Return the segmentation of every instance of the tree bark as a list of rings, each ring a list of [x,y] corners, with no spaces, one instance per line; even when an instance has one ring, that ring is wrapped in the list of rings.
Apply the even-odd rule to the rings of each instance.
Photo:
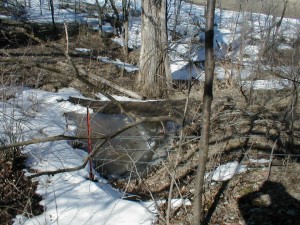
[[[182,4],[182,0],[175,0],[174,3],[174,9],[175,7],[174,14],[174,23],[172,33],[172,40],[176,40],[177,36],[176,38],[176,32],[178,21],[180,14]]]
[[[157,98],[158,97],[162,97],[168,95],[169,84],[171,83],[171,77],[169,61],[167,50],[168,48],[167,32],[166,15],[167,7],[166,0],[142,0],[142,27],[141,32],[142,38],[140,58],[140,71],[137,80],[138,85],[142,92],[145,96]]]
[[[51,12],[52,21],[54,34],[58,33],[57,32],[57,30],[54,17],[54,5],[53,0],[49,0]]]
[[[98,0],[96,0],[96,3],[98,11],[98,17],[99,33],[100,37],[104,36],[103,35],[103,31],[102,22],[104,16],[104,12],[107,2],[107,0],[105,0],[104,4],[102,5],[104,6],[101,6]]]
[[[128,51],[129,33],[128,31],[129,27],[129,12],[130,0],[122,0],[122,4],[123,18],[123,27],[122,31],[123,43],[123,51],[127,58],[128,55]]]
[[[204,191],[203,185],[205,180],[204,178],[206,169],[206,165],[208,156],[209,144],[210,119],[211,115],[211,106],[213,98],[213,83],[215,62],[214,57],[213,47],[214,33],[214,20],[215,4],[215,0],[207,0],[206,28],[205,35],[205,79],[203,99],[203,121],[202,125],[201,138],[199,143],[200,153],[198,164],[197,172],[195,182],[195,188],[194,209],[193,207],[194,212],[192,224],[195,225],[202,224],[203,218],[203,206],[202,195]]]
[[[283,8],[280,19],[279,20],[276,24],[275,32],[274,33],[272,42],[273,46],[275,44],[275,40],[278,34],[280,27],[282,23],[283,17],[284,19],[285,13],[287,8],[288,0],[285,0],[283,4],[284,4],[283,7]]]
[[[116,33],[118,36],[122,34],[122,22],[121,24],[119,13],[117,7],[116,9],[115,1],[113,0],[109,0],[111,4],[111,6],[116,16],[116,18],[112,17],[114,22],[113,21],[113,26],[115,29]],[[123,2],[122,3],[123,5]]]

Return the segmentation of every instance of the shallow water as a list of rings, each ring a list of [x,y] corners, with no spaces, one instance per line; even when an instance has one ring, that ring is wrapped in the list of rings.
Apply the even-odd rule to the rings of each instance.
[[[93,160],[94,168],[103,176],[108,177],[141,176],[150,169],[151,165],[157,163],[166,156],[171,146],[171,139],[170,137],[175,129],[175,125],[170,122],[163,125],[160,123],[145,123],[131,128],[125,131],[118,136],[110,140],[102,147],[98,151],[97,155]],[[102,134],[103,135],[111,134],[118,129],[132,122],[130,118],[121,114],[113,114],[93,113],[91,116],[91,136]],[[78,128],[77,131],[77,135],[87,135],[86,115],[72,113],[67,114],[68,119],[73,121]],[[92,140],[93,149],[103,140]],[[162,134],[162,130],[164,130],[165,134]],[[87,149],[85,144],[83,149]]]

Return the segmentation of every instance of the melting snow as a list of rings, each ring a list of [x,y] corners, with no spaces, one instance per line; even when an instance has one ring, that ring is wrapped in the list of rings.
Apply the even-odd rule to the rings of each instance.
[[[206,175],[206,179],[209,179],[215,181],[223,181],[231,179],[234,175],[247,171],[247,167],[243,165],[241,165],[236,161],[232,162],[230,162],[225,164],[218,167],[213,171],[207,174]]]
[[[260,159],[250,159],[252,158],[248,159],[251,161],[249,162],[256,163],[268,163],[271,161],[268,159],[262,159],[264,158]]]
[[[97,59],[103,62],[113,64],[119,67],[120,68],[124,68],[126,71],[131,72],[138,71],[139,69],[139,67],[131,64],[125,63],[117,59],[116,61],[111,60],[107,57],[104,57],[98,56]]]

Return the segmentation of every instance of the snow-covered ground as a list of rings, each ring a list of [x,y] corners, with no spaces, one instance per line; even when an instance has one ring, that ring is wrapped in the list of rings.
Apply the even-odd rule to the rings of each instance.
[[[70,224],[152,224],[156,217],[154,203],[148,202],[134,202],[122,199],[124,194],[112,188],[107,182],[96,173],[97,182],[88,181],[88,168],[76,172],[59,174],[52,176],[42,176],[36,179],[39,183],[37,192],[43,197],[42,203],[46,209],[42,215],[31,218],[26,218],[19,214],[13,224],[57,224],[61,225]],[[22,88],[15,88],[16,97],[6,102],[1,102],[0,113],[0,137],[5,143],[9,143],[13,140],[23,141],[35,138],[43,138],[62,134],[69,135],[74,135],[76,128],[66,120],[64,113],[69,112],[86,113],[86,108],[65,101],[69,96],[78,97],[83,97],[79,92],[73,89],[63,89],[55,93]],[[203,28],[205,21],[203,17],[204,13],[204,7],[183,3],[180,18],[181,23],[177,26],[176,31],[182,34],[184,38],[178,42],[171,42],[171,71],[174,79],[186,79],[192,76],[198,79],[203,79],[203,67],[190,67],[188,63],[190,59],[201,62],[205,60],[203,46],[193,44],[194,39],[200,42],[204,40]],[[244,12],[243,14],[224,10],[216,10],[216,29],[215,41],[216,57],[227,55],[234,59],[239,57],[239,51],[228,52],[228,45],[239,46],[243,32],[242,21],[249,21],[244,27],[252,27],[251,34],[254,39],[261,39],[265,34],[264,30],[269,24],[271,19],[264,15]],[[67,141],[58,141],[26,146],[24,150],[29,155],[28,166],[38,171],[44,171],[77,166],[82,163],[87,153],[79,149],[73,149]],[[88,18],[86,13],[76,14],[70,9],[59,8],[58,1],[55,1],[55,22],[67,23],[76,21],[96,25],[98,20],[92,18]],[[31,0],[31,8],[27,8],[27,19],[32,21],[51,22],[51,15],[47,1],[42,0],[42,8],[39,2]],[[212,180],[220,181],[229,179],[237,173],[246,171],[246,168],[235,162],[220,166],[206,176]],[[300,23],[300,19],[284,19],[281,28],[281,36],[286,42],[297,37]],[[265,89],[278,89],[290,85],[287,80],[258,80],[254,81],[244,81],[243,86]],[[130,35],[129,46],[135,48],[140,47],[140,17],[130,17]],[[241,60],[246,65],[250,65],[257,59],[260,47],[248,42],[243,51],[250,56]],[[115,59],[109,59],[99,55],[99,60],[115,64],[131,71],[138,70],[137,66],[126,64]],[[219,67],[216,70],[216,74],[221,80],[224,76],[224,69]],[[251,71],[248,66],[243,70],[242,77],[248,78]],[[281,48],[290,50],[291,44],[284,44]],[[122,43],[121,38],[115,38],[115,42]],[[77,51],[89,51],[88,49],[78,48]],[[107,24],[107,30],[112,31],[111,27]],[[174,26],[171,18],[169,25]],[[119,7],[122,1],[117,1]],[[12,87],[0,87],[5,88],[13,89]],[[137,1],[139,7],[141,2]],[[171,7],[171,12],[175,11]]]

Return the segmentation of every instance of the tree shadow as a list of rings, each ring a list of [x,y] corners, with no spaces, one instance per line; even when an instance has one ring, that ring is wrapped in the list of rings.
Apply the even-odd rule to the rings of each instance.
[[[271,181],[265,181],[259,190],[245,195],[238,199],[239,208],[244,219],[247,225],[257,225],[255,224],[264,225],[295,225],[300,224],[300,201],[292,196],[287,192],[285,187],[280,183],[275,182]]]
[[[203,221],[203,225],[209,225],[213,214],[215,211],[219,203],[220,203],[221,197],[224,193],[228,185],[230,180],[226,180],[228,181],[224,181],[216,194],[214,198],[214,200],[212,204],[209,208],[205,216]]]

